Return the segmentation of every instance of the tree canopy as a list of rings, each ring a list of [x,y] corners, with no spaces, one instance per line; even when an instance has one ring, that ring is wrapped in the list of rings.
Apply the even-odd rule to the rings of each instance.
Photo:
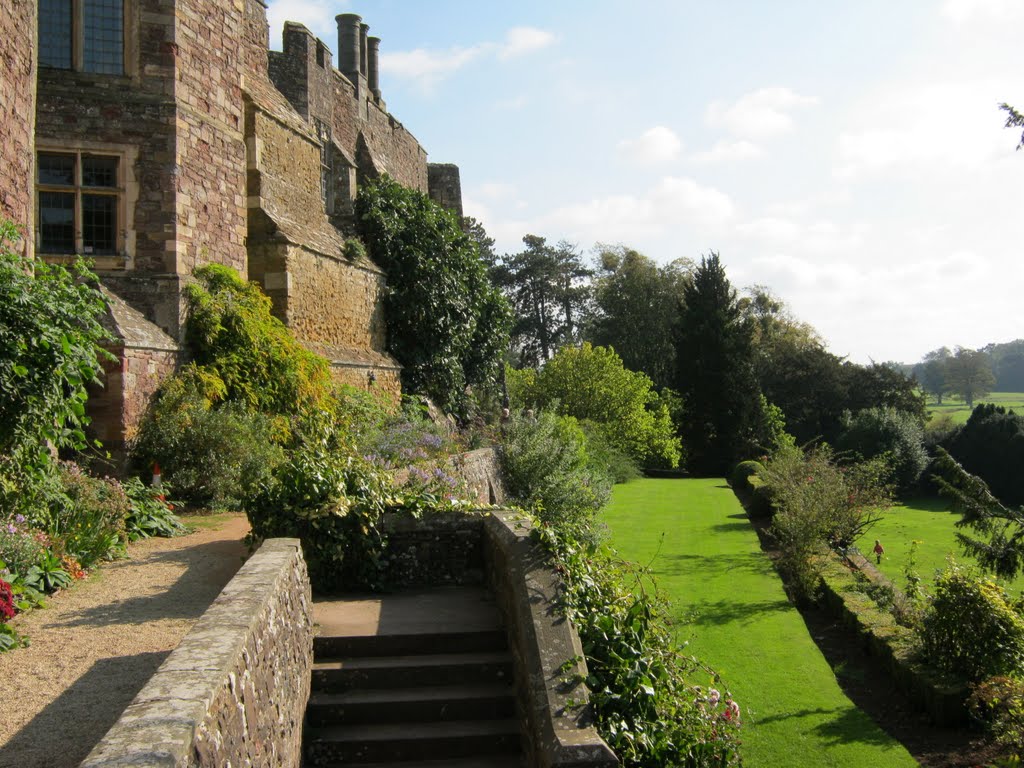
[[[664,266],[626,246],[606,246],[598,245],[598,270],[594,285],[594,313],[587,337],[595,344],[613,347],[627,368],[647,374],[658,388],[670,386],[675,376],[675,348],[672,340],[684,284],[692,271],[693,263],[682,258]]]

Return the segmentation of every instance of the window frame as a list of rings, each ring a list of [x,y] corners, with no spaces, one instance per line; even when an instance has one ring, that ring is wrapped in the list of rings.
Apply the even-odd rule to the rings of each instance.
[[[82,257],[92,260],[98,269],[127,269],[131,263],[130,248],[134,243],[128,223],[128,196],[131,186],[128,176],[129,170],[129,158],[127,153],[117,148],[85,146],[47,146],[36,146],[35,204],[36,234],[36,254],[48,261],[67,261]],[[44,248],[43,239],[43,219],[41,209],[41,196],[43,192],[74,194],[73,225],[74,249],[73,253],[51,251]],[[82,200],[83,196],[113,197],[115,221],[113,225],[114,253],[86,253],[85,248],[85,226]],[[117,160],[115,187],[83,186],[83,157],[112,158]],[[73,156],[73,185],[41,182],[40,178],[41,158],[47,155]]]
[[[52,66],[39,61],[40,68],[51,69],[59,71],[71,71],[96,76],[119,77],[136,76],[132,63],[134,59],[132,52],[134,48],[134,3],[129,0],[121,0],[121,71],[116,73],[95,71],[85,69],[85,10],[86,0],[66,0],[71,4],[70,67]],[[38,37],[42,37],[43,16],[40,11]]]

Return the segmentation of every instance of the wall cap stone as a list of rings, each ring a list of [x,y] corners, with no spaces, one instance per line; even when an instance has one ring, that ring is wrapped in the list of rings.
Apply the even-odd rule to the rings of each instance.
[[[517,659],[517,676],[528,700],[524,702],[529,727],[534,764],[546,768],[608,768],[619,765],[619,760],[593,727],[588,690],[583,682],[588,674],[581,643],[575,629],[563,613],[560,605],[561,583],[543,549],[530,538],[531,523],[522,513],[510,510],[494,510],[484,521],[485,537],[506,568],[508,581],[505,586],[511,593],[503,601],[497,584],[492,586],[504,611],[507,626]],[[491,557],[494,568],[500,567],[498,557]]]

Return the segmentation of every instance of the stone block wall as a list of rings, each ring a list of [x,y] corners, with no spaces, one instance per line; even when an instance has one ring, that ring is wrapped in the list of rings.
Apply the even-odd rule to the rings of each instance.
[[[309,695],[312,654],[311,592],[300,545],[296,539],[269,539],[242,568],[82,764],[82,768],[151,768],[156,765],[178,768],[238,766],[297,768],[301,765],[302,722]]]
[[[176,0],[176,66],[175,99],[178,111],[177,167],[175,212],[179,255],[177,270],[179,274],[188,274],[199,264],[215,262],[231,266],[244,275],[246,268],[245,238],[246,234],[246,153],[243,132],[242,72],[238,41],[242,36],[246,17],[241,2],[210,2],[206,0]]]
[[[35,131],[37,6],[35,0],[7,0],[0,16],[0,215],[9,219],[22,228],[23,236],[20,245],[8,244],[26,255],[32,256],[34,239],[34,135]]]
[[[428,170],[429,196],[438,204],[452,211],[461,219],[464,215],[463,211],[460,172],[457,165],[451,164],[429,163]]]

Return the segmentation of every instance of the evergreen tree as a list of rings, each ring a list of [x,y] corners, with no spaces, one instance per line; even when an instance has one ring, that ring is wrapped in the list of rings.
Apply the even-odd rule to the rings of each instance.
[[[693,277],[684,287],[676,336],[677,376],[676,386],[684,400],[685,413],[681,431],[691,470],[703,474],[725,474],[737,460],[745,458],[755,450],[757,426],[760,422],[761,399],[753,367],[752,328],[742,309],[735,290],[730,285],[718,255],[713,252],[707,258],[703,258]]]

